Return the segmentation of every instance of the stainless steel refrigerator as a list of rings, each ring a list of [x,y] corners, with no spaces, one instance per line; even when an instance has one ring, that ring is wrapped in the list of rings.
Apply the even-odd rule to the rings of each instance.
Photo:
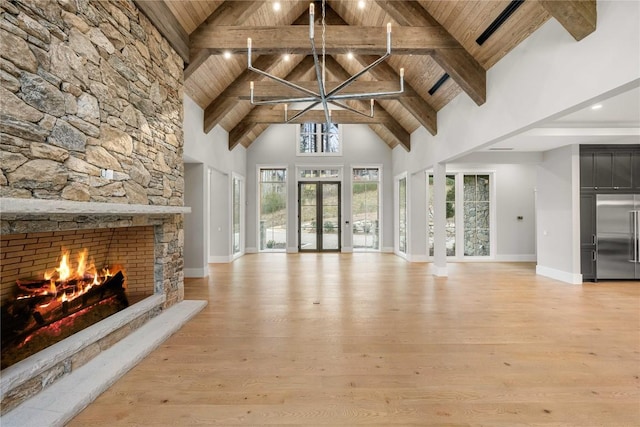
[[[596,271],[597,279],[640,279],[640,195],[631,195],[602,194],[596,196],[596,228],[597,232],[596,247]]]

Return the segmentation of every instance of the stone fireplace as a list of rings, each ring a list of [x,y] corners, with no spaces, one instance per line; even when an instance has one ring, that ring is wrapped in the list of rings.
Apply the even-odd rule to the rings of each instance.
[[[134,314],[126,324],[117,321],[111,330],[104,331],[105,325],[98,326],[102,332],[79,343],[72,336],[44,350],[46,357],[36,354],[16,363],[2,371],[2,413],[8,411],[64,376],[72,372],[167,308],[183,299],[183,263],[181,250],[183,243],[183,214],[190,209],[181,207],[10,199],[0,199],[2,232],[0,239],[0,274],[2,304],[11,296],[17,279],[34,276],[43,269],[54,267],[59,262],[61,246],[71,250],[86,247],[94,249],[94,259],[97,265],[119,263],[126,272],[127,293],[132,305],[127,309]]]
[[[128,292],[140,301],[96,324],[17,363],[2,371],[2,413],[7,411],[90,361],[156,315],[183,300],[183,214],[190,210],[184,208],[183,123],[183,61],[131,0],[4,0],[0,2],[0,76],[1,84],[0,138],[1,302],[12,293],[17,279],[31,276],[58,261],[60,246],[88,245],[110,243],[110,252],[97,249],[93,256],[97,262],[125,262]]]

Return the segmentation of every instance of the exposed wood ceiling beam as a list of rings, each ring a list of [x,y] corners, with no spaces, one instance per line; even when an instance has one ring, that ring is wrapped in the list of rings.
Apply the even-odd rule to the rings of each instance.
[[[196,36],[205,28],[212,25],[218,26],[235,25],[240,25],[259,8],[263,5],[263,2],[257,1],[225,1],[195,30],[192,33],[190,37]],[[210,56],[213,53],[207,49],[191,49],[189,65],[185,68],[184,75],[185,80],[189,78]]]
[[[479,106],[486,102],[486,70],[450,35],[448,36],[455,41],[455,46],[451,46],[435,49],[431,56],[444,70]],[[377,0],[376,3],[387,13],[402,26],[417,26],[432,27],[449,34],[417,1],[395,1]]]
[[[539,0],[539,3],[568,31],[578,42],[596,30],[597,14],[596,0]]]
[[[174,50],[178,53],[185,63],[189,63],[190,59],[189,50],[189,36],[164,2],[155,0],[134,0],[135,5],[144,13],[158,30],[167,40]]]
[[[227,50],[237,53],[247,51],[247,37],[252,37],[252,53],[257,54],[292,53],[303,54],[310,54],[309,27],[301,25],[258,27],[234,26],[208,26],[197,34],[191,35],[191,49],[209,49],[217,54]],[[327,26],[326,35],[326,54],[341,54],[350,51],[361,54],[380,54],[386,52],[386,29],[382,27],[367,27],[344,25]],[[457,41],[441,28],[427,27],[394,27],[392,31],[392,52],[396,54],[432,54],[436,49],[455,48],[459,45]]]

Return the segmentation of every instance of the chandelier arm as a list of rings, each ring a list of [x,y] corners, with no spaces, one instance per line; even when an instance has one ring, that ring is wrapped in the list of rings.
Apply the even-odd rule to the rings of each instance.
[[[321,103],[320,101],[316,101],[316,102],[310,104],[302,110],[300,111],[290,118],[286,119],[286,123],[289,123],[294,120],[298,118],[309,111],[313,108]]]
[[[268,105],[287,104],[303,102],[313,102],[318,101],[318,96],[313,96],[315,97],[297,98],[275,99],[271,100],[251,101],[252,105],[260,106],[263,105]]]
[[[368,118],[372,118],[374,117],[373,113],[373,109],[372,107],[371,112],[367,113],[364,112],[350,106],[341,102],[340,102],[333,100],[329,100],[329,104],[330,103],[339,107],[357,114]]]
[[[369,65],[350,77],[346,80],[337,86],[326,95],[329,97],[331,97],[341,90],[345,88],[354,82],[358,78],[369,71],[374,68],[388,58],[391,54],[387,53]]]
[[[312,91],[306,88],[268,73],[262,70],[256,68],[249,64],[248,68],[249,70],[257,73],[266,77],[270,79],[278,82],[293,89],[298,90],[306,94],[314,97],[318,97],[319,95]]]

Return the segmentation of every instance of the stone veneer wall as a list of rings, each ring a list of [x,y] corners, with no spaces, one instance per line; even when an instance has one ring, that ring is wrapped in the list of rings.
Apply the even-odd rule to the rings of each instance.
[[[157,30],[130,0],[0,0],[0,181],[0,197],[68,200],[90,202],[182,206],[184,189],[183,151],[183,62]],[[111,227],[113,222],[124,222],[115,226],[156,225],[156,270],[160,264],[165,271],[160,280],[169,306],[182,298],[183,278],[183,220],[181,215],[174,215],[159,224],[157,220],[135,222],[130,218],[119,219],[55,217],[2,217],[2,233],[42,232],[62,229]],[[102,178],[101,169],[113,169],[113,179]]]

